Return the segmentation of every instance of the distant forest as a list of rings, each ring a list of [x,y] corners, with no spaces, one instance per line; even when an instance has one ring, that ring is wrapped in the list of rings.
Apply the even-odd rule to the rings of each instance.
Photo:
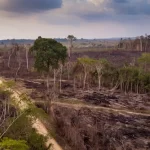
[[[33,39],[6,39],[4,40],[0,40],[0,45],[7,44],[17,43],[18,44],[33,44],[35,40]],[[99,40],[97,41],[102,40],[107,40],[109,41],[114,40],[112,41],[116,40],[117,41],[121,39],[122,38],[115,38],[101,39],[86,39],[80,38],[82,39],[77,39],[77,41],[82,41],[83,42],[90,41],[94,41]],[[59,42],[67,42],[67,38],[53,38]]]

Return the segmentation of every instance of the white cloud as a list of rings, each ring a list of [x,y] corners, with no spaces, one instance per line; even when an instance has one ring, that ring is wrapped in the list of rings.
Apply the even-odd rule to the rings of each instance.
[[[128,0],[129,3],[126,2],[126,0],[70,0],[63,0],[63,4],[61,8],[56,9],[49,11],[45,11],[40,13],[28,14],[24,15],[20,14],[15,15],[12,13],[5,12],[0,11],[0,23],[1,21],[0,32],[1,30],[0,38],[8,37],[21,38],[35,38],[40,35],[44,37],[65,37],[69,34],[73,34],[78,37],[89,38],[98,38],[115,37],[134,36],[147,33],[149,29],[150,23],[150,16],[141,14],[140,10],[144,12],[144,10],[148,13],[148,9],[145,9],[144,9],[148,1],[149,0],[142,0],[144,1],[141,6],[141,0]],[[128,14],[130,12],[126,12],[130,7],[136,9],[135,13],[134,15]],[[0,0],[1,4],[5,0]],[[137,16],[136,12],[140,13]]]
[[[102,4],[106,1],[108,0],[86,0],[89,2],[94,4],[95,5],[96,5]]]

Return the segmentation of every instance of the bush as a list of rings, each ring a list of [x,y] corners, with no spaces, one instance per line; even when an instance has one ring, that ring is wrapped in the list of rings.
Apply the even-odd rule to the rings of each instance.
[[[24,115],[21,117],[13,124],[5,135],[6,136],[12,139],[18,140],[22,140],[27,141],[27,145],[29,146],[29,150],[47,150],[47,146],[46,148],[45,143],[47,139],[41,135],[37,133],[36,133],[35,129],[32,128],[31,121],[26,115]]]
[[[10,150],[29,150],[29,148],[26,142],[27,141],[21,140],[14,140],[7,138],[3,138],[1,142],[0,143],[0,149],[3,150],[7,150],[5,149]]]

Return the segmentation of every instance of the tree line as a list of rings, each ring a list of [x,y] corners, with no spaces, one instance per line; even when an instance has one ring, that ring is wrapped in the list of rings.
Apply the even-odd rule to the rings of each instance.
[[[68,37],[70,45],[68,49],[60,43],[53,39],[50,39],[39,37],[36,39],[33,46],[26,45],[22,46],[14,44],[12,49],[9,53],[8,62],[8,68],[11,67],[10,61],[12,58],[12,54],[15,52],[18,65],[18,68],[16,69],[15,80],[17,79],[18,73],[21,67],[22,60],[20,52],[23,51],[25,52],[26,67],[28,72],[32,68],[29,63],[29,57],[28,59],[29,52],[34,58],[34,70],[42,75],[46,81],[45,83],[47,91],[46,96],[47,101],[50,106],[51,100],[56,98],[58,92],[61,93],[62,91],[62,79],[68,80],[72,82],[74,91],[75,91],[79,88],[84,90],[88,90],[92,89],[99,90],[106,88],[111,91],[120,90],[126,93],[132,92],[137,93],[146,93],[150,92],[150,53],[143,53],[141,57],[137,60],[132,63],[126,64],[122,67],[118,68],[114,66],[107,60],[105,58],[101,59],[96,59],[90,58],[86,56],[79,58],[74,62],[72,62],[71,58],[73,46],[73,42],[75,39],[75,37],[70,35]],[[52,78],[53,80],[53,86],[49,83]]]
[[[150,50],[150,35],[145,34],[147,35],[143,36],[141,36],[134,38],[127,38],[125,39],[121,38],[119,43],[118,46],[119,49],[128,50],[134,50],[144,52],[149,52]]]

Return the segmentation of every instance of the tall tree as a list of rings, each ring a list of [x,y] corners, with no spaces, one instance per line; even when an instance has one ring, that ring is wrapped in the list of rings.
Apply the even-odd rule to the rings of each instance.
[[[47,86],[47,97],[50,104],[51,104],[50,93],[50,86],[49,82],[50,78],[50,72],[53,71],[54,83],[53,90],[55,94],[56,84],[56,69],[58,69],[61,63],[61,65],[63,65],[67,57],[67,50],[65,46],[64,46],[60,43],[53,39],[50,39],[39,37],[34,43],[33,47],[30,49],[33,51],[35,51],[35,62],[34,66],[37,70],[38,71],[46,74],[47,78],[46,84]]]
[[[22,61],[21,56],[21,47],[18,46],[20,45],[16,45],[16,58],[18,65],[15,75],[15,82],[17,79],[18,73],[21,68]]]
[[[140,50],[143,51],[143,36],[140,36]]]
[[[77,40],[75,39],[77,38],[72,35],[68,35],[67,39],[69,40],[69,44],[68,53],[69,59],[71,57],[73,46],[73,41]]]
[[[8,67],[9,68],[10,68],[10,64],[11,58],[14,54],[16,56],[19,49],[19,45],[16,43],[12,43],[12,47],[10,51],[9,52],[8,65],[7,63]]]
[[[29,69],[29,54],[30,44],[26,45],[25,43],[24,46],[24,47],[26,55],[26,65],[28,71]]]

